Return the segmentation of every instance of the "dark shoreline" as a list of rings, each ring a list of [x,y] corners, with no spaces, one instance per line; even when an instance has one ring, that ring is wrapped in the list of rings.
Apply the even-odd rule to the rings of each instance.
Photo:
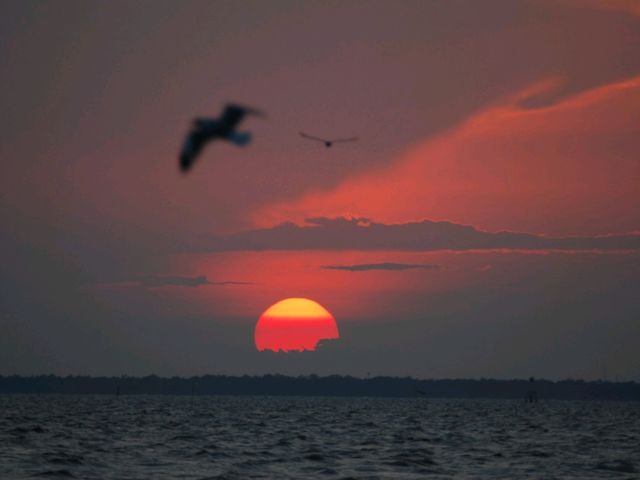
[[[423,380],[406,377],[381,377],[362,378],[335,375],[322,377],[314,375],[293,377],[284,375],[240,376],[211,375],[188,377],[161,377],[153,375],[142,377],[122,377],[56,376],[52,375],[26,376],[0,376],[0,394],[95,394],[112,395],[123,394],[206,395],[259,395],[292,396],[393,397],[451,398],[524,399],[527,394],[533,391],[539,399],[640,401],[640,382],[623,382],[564,380],[559,381],[539,380],[453,379]]]

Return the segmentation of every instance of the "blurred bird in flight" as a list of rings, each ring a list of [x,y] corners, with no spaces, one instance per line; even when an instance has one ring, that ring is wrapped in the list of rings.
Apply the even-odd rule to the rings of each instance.
[[[343,138],[333,139],[325,139],[307,134],[303,132],[298,132],[301,136],[307,139],[318,141],[324,143],[325,147],[329,148],[335,143],[352,142],[358,140],[358,137]]]
[[[180,168],[183,172],[187,172],[192,166],[206,144],[211,141],[217,139],[221,139],[229,141],[238,146],[245,146],[249,144],[251,140],[251,132],[238,132],[236,129],[246,115],[253,115],[264,117],[264,115],[261,111],[248,107],[235,104],[227,104],[220,118],[197,118],[193,120],[192,128],[188,133],[185,139],[179,159]]]

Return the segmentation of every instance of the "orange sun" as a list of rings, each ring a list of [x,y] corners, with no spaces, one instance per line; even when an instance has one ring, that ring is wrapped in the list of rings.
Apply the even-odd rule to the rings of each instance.
[[[289,298],[279,301],[270,307],[260,316],[255,329],[255,342],[257,350],[292,351],[315,350],[317,343],[321,340],[339,338],[338,328],[334,317],[318,303],[305,298]]]

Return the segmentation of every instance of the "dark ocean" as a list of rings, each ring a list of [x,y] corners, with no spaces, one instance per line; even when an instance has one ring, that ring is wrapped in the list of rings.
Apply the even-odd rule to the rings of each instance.
[[[545,401],[529,405],[522,401],[341,398],[297,397],[226,397],[5,395],[0,397],[0,479],[47,478],[122,479],[369,478],[432,478],[639,479],[640,466],[640,403]]]

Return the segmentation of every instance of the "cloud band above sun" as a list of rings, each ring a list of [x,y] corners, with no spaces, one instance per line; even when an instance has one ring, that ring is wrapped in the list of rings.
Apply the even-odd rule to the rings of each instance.
[[[211,281],[204,275],[192,277],[190,276],[168,275],[141,275],[133,278],[109,283],[107,284],[112,286],[157,288],[162,287],[169,287],[173,286],[193,288],[203,286],[212,286],[216,285],[220,286],[235,285],[251,285],[251,282],[233,281]]]
[[[186,250],[196,252],[285,250],[393,250],[403,251],[507,249],[584,251],[589,250],[640,250],[640,234],[632,233],[620,235],[573,237],[552,237],[523,233],[482,231],[470,226],[446,222],[425,221],[399,224],[366,223],[360,218],[307,219],[309,224],[300,226],[292,223],[286,223],[269,228],[252,230],[225,236],[212,236],[186,246]]]

